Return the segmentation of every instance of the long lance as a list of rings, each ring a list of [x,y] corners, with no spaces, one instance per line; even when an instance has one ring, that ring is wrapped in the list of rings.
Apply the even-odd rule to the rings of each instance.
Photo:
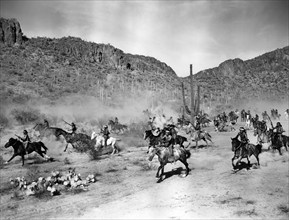
[[[71,126],[73,126],[67,122],[66,121],[62,119],[62,121],[63,121],[67,124]]]

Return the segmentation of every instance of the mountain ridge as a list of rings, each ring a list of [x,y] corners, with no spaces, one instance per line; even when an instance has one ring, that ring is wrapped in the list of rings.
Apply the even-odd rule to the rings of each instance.
[[[72,37],[52,38],[40,37],[28,39],[22,32],[19,22],[15,19],[11,20],[0,18],[0,40],[1,82],[1,100],[9,99],[11,101],[27,100],[31,98],[44,97],[52,100],[64,95],[74,94],[89,95],[95,96],[105,102],[115,102],[120,101],[121,97],[142,97],[149,94],[148,99],[156,99],[164,101],[173,100],[181,100],[181,81],[185,84],[186,94],[189,94],[190,84],[190,77],[179,77],[169,65],[153,57],[127,53],[109,44],[101,44],[85,41],[80,38]],[[285,100],[288,95],[288,79],[289,45],[244,61],[238,58],[230,59],[221,63],[216,67],[200,71],[193,75],[195,88],[197,84],[201,86],[201,105],[228,104],[236,104],[251,99]],[[5,36],[11,36],[12,40]],[[11,28],[7,27],[10,23]]]

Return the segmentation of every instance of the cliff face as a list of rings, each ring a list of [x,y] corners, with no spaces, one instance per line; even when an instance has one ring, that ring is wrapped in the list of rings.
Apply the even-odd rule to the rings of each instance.
[[[8,45],[12,45],[16,44],[20,45],[22,43],[23,39],[22,40],[23,35],[19,22],[15,19],[10,19],[0,18],[0,43],[4,43]]]

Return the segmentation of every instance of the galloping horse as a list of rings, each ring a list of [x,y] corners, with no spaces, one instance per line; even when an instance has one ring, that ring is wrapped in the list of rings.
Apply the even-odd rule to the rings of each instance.
[[[22,158],[22,167],[24,164],[24,156],[27,154],[29,154],[35,151],[36,152],[42,157],[46,159],[47,160],[51,158],[45,154],[48,149],[42,142],[34,142],[28,143],[26,149],[25,148],[23,142],[19,141],[18,139],[10,138],[8,142],[3,146],[6,148],[12,146],[14,150],[14,152],[12,156],[6,163],[6,164],[11,161],[14,157],[19,156],[23,157]],[[42,152],[42,147],[45,150],[43,151]]]
[[[252,119],[251,119],[249,114],[247,114],[246,117],[246,122],[244,123],[246,123],[245,127],[248,129],[250,129],[252,125]]]
[[[144,133],[144,140],[148,139],[149,141],[149,147],[151,146],[155,146],[161,144],[162,142],[163,132],[159,132],[158,134],[154,135],[152,130],[146,130]]]
[[[154,147],[150,147],[148,151],[149,157],[149,161],[153,161],[152,160],[156,154],[160,163],[160,165],[157,171],[156,176],[158,178],[159,178],[163,175],[164,171],[164,168],[167,163],[172,163],[179,160],[180,161],[185,165],[186,169],[186,176],[188,175],[189,171],[187,160],[191,155],[190,151],[185,149],[182,147],[178,145],[175,145],[173,151],[173,157],[170,153],[168,148],[162,146],[158,147],[152,146]],[[161,175],[159,175],[159,171],[162,170],[161,173]]]
[[[279,136],[275,133],[273,132],[270,134],[272,142],[272,147],[273,149],[277,149],[280,155],[282,155],[281,148],[284,144],[284,146],[286,150],[287,151],[288,151],[287,147],[289,147],[289,137],[285,135],[281,135],[282,137],[282,141],[281,143]]]
[[[158,134],[155,136],[152,131],[153,130],[146,130],[144,133],[144,140],[148,139],[149,141],[149,147],[152,146],[156,146],[162,143],[162,138],[164,134],[164,131],[162,131]],[[184,147],[183,143],[188,141],[186,137],[180,135],[176,135],[176,137],[174,141],[175,144],[179,144],[182,147]]]
[[[117,123],[116,124],[113,120],[109,120],[108,125],[111,126],[111,131],[114,131],[123,132],[128,129],[128,126],[126,125],[121,124]]]
[[[66,146],[64,150],[64,153],[67,150],[68,144],[71,144],[73,148],[75,148],[75,144],[77,144],[77,142],[81,142],[89,146],[92,146],[93,142],[91,141],[89,136],[85,134],[81,133],[74,133],[76,134],[69,133],[60,128],[57,128],[57,134],[56,132],[57,137],[61,135],[65,138],[66,142]]]
[[[269,131],[263,131],[259,128],[258,127],[254,128],[254,136],[257,136],[257,143],[269,143],[271,140],[272,129],[269,129]]]
[[[104,146],[104,144],[105,138],[103,136],[99,135],[95,132],[93,131],[91,136],[91,140],[95,139],[96,141],[96,145],[95,143],[96,150],[99,150],[99,148]],[[109,137],[111,138],[108,138],[107,142],[107,146],[111,146],[113,150],[111,154],[112,155],[119,152],[119,148],[117,144],[117,139],[113,137]]]
[[[241,141],[240,141],[236,138],[231,138],[232,142],[231,141],[232,147],[232,151],[234,151],[234,155],[232,159],[232,165],[235,170],[237,164],[239,164],[243,158],[247,158],[248,164],[250,166],[249,156],[254,155],[257,160],[258,167],[259,165],[260,167],[259,158],[259,154],[261,153],[262,149],[262,144],[258,144],[256,145],[248,143],[244,148],[243,146],[242,155],[241,152]],[[236,165],[233,164],[235,163],[233,163],[236,158],[238,158]]]
[[[195,142],[196,142],[196,148],[198,148],[198,142],[202,140],[206,142],[208,148],[208,142],[209,140],[212,144],[213,143],[211,139],[212,138],[210,134],[206,131],[202,131],[200,134],[198,131],[193,130],[192,126],[189,131],[188,130],[187,134],[190,133],[191,133],[191,138],[192,138],[191,140]]]

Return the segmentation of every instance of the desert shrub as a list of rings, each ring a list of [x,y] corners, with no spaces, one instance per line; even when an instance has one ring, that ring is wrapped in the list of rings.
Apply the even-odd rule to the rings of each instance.
[[[95,150],[95,148],[91,148],[88,152],[88,154],[90,158],[90,160],[98,160],[100,156],[100,155],[99,151]]]
[[[0,130],[2,126],[3,128],[8,126],[9,125],[9,121],[7,117],[1,112],[0,113]]]
[[[289,214],[289,206],[288,206],[284,204],[280,205],[278,205],[277,209],[278,207],[278,211],[279,209],[282,213]]]
[[[64,159],[64,164],[71,164],[71,163],[67,157]]]
[[[0,169],[3,167],[5,162],[2,156],[0,154]]]
[[[25,104],[30,98],[30,96],[25,94],[15,94],[12,98],[13,103],[20,104]]]
[[[29,166],[26,174],[26,178],[28,182],[37,181],[39,176],[40,176],[40,171],[38,167],[36,166]]]
[[[29,107],[25,107],[27,108],[19,109],[13,109],[11,112],[12,115],[18,123],[23,124],[25,124],[38,121],[41,117],[39,110],[33,109]]]

